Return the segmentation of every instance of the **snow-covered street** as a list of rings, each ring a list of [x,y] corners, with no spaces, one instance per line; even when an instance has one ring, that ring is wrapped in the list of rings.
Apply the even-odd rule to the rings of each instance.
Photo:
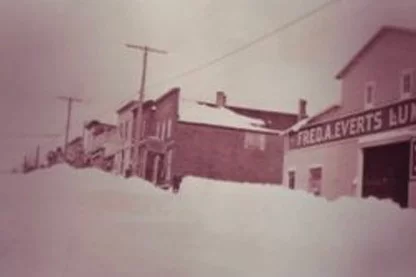
[[[196,178],[185,178],[180,193],[176,195],[156,188],[138,179],[124,179],[91,169],[76,171],[64,165],[26,175],[1,175],[0,196],[0,276],[241,276],[413,276],[416,271],[416,210],[401,210],[391,202],[342,198],[334,202],[328,202],[305,193],[267,185],[249,185],[217,182]]]

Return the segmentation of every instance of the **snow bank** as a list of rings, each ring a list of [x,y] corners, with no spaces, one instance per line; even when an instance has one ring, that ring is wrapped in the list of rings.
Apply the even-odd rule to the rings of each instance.
[[[123,179],[95,170],[88,169],[75,171],[65,165],[23,176],[3,176],[0,188],[0,270],[4,276],[260,276],[414,276],[416,251],[416,212],[412,210],[402,210],[389,201],[349,199],[345,198],[331,203],[308,194],[269,185],[254,185],[210,181],[194,177],[185,178],[179,194],[175,195],[169,192],[154,188],[151,184],[137,179]]]
[[[179,121],[185,122],[203,124],[218,126],[241,129],[264,132],[273,133],[280,133],[279,131],[266,128],[261,126],[265,126],[264,120],[256,119],[240,115],[224,107],[211,107],[207,105],[198,103],[193,101],[181,100],[179,104]]]

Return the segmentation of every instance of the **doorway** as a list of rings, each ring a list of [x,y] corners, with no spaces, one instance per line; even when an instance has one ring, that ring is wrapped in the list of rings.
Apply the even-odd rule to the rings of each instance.
[[[403,208],[408,206],[408,188],[409,178],[410,142],[403,142],[367,148],[363,149],[364,158],[363,169],[363,196],[364,198],[372,196],[381,199],[390,199],[397,203]]]

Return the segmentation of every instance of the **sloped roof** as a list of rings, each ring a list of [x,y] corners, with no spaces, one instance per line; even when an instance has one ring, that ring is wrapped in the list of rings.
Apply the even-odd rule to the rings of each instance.
[[[121,113],[126,110],[129,109],[134,106],[137,105],[138,101],[136,100],[130,100],[130,101],[120,107],[117,111],[118,114]]]
[[[240,129],[261,132],[280,134],[280,131],[270,129],[265,127],[266,125],[264,121],[260,119],[256,119],[238,114],[230,109],[223,107],[218,107],[205,104],[199,102],[181,99],[179,103],[179,122],[200,124],[237,129]]]
[[[313,120],[319,117],[331,112],[335,109],[337,109],[341,106],[338,104],[333,104],[331,105],[319,112],[311,116],[306,118],[299,121],[298,122],[282,132],[282,134],[286,134],[285,135],[293,132],[297,132],[301,129],[306,126]]]
[[[374,46],[379,39],[389,32],[396,32],[413,35],[416,35],[416,30],[401,27],[391,26],[382,26],[378,32],[374,34],[372,38],[357,52],[347,64],[347,65],[343,67],[341,71],[336,75],[336,79],[341,79],[350,71],[352,67],[356,65],[360,59],[362,57]]]
[[[85,124],[85,128],[89,130],[90,129],[94,126],[98,126],[98,125],[107,127],[111,129],[114,128],[116,128],[116,126],[112,124],[106,123],[101,122],[97,120],[93,120],[89,121],[89,122]]]

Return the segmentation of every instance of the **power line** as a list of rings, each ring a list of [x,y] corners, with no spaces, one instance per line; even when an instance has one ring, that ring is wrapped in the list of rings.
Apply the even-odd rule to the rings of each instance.
[[[74,97],[65,96],[61,96],[57,98],[59,99],[67,102],[67,116],[66,123],[65,134],[64,153],[66,157],[67,151],[68,142],[69,136],[70,126],[72,107],[73,102],[80,103],[82,102],[82,100]]]
[[[203,70],[216,64],[223,60],[235,55],[254,46],[255,45],[274,36],[283,31],[311,17],[332,5],[343,0],[331,0],[322,4],[300,16],[258,37],[220,56],[193,68],[185,71],[181,73],[171,76],[165,79],[149,85],[145,88],[150,88],[160,86],[158,85],[164,84],[170,81],[182,78]],[[122,102],[129,101],[134,95],[131,96]],[[107,113],[107,112],[98,114],[101,115]]]
[[[47,133],[43,134],[39,134],[17,133],[13,133],[15,134],[10,133],[8,134],[3,134],[0,138],[3,139],[44,139],[42,138],[47,139],[56,138],[62,136],[61,134]]]
[[[291,27],[312,16],[332,5],[343,0],[330,0],[320,5],[314,9],[293,20],[290,21],[278,27],[273,30],[262,35],[249,42],[238,47],[231,51],[230,51],[219,57],[211,60],[207,62],[196,67],[181,73],[167,78],[166,79],[150,85],[149,87],[157,86],[165,83],[172,80],[178,79],[191,74],[195,73],[211,66],[229,57],[239,53],[245,50],[250,48],[254,45],[263,41]]]

